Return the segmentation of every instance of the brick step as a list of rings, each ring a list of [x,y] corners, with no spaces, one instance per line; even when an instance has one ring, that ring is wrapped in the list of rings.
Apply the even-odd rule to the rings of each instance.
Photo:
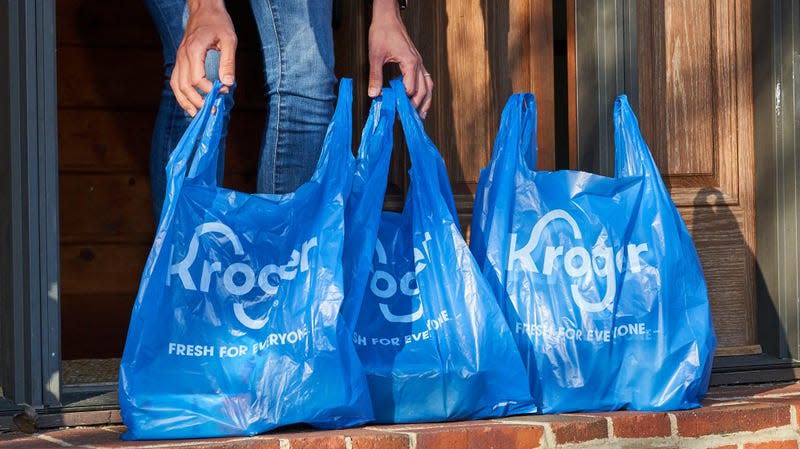
[[[451,423],[375,426],[335,431],[307,431],[277,432],[249,438],[236,438],[193,440],[125,442],[118,440],[124,426],[89,427],[58,429],[31,435],[17,432],[0,433],[0,448],[16,449],[87,448],[125,448],[148,449],[162,448],[203,449],[475,449],[592,448],[697,448],[736,449],[798,449],[800,434],[797,415],[800,404],[800,383],[751,386],[721,387],[712,388],[701,409],[663,413],[623,412],[519,416],[502,419]]]

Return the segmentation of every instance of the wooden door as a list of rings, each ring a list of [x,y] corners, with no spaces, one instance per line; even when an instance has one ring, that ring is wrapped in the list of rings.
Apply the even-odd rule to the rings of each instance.
[[[755,229],[752,70],[750,22],[750,0],[648,0],[637,3],[638,31],[639,115],[642,130],[671,193],[694,238],[702,263],[708,286],[719,346],[718,355],[758,353],[755,316]]]

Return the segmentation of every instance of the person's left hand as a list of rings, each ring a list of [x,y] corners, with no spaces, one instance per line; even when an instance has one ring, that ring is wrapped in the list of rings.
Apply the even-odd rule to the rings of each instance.
[[[413,43],[400,17],[399,8],[396,0],[373,0],[373,12],[368,41],[370,69],[368,91],[368,95],[373,98],[380,95],[383,84],[383,66],[389,62],[398,63],[401,71],[406,92],[421,118],[425,118],[431,105],[433,84],[430,74],[426,71],[421,57]]]

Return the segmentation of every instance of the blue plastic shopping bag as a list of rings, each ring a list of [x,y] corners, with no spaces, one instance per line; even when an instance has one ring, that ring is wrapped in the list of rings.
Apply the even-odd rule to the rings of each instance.
[[[349,427],[371,420],[372,415],[366,382],[348,332],[338,314],[343,298],[343,275],[341,266],[344,232],[344,202],[351,186],[354,161],[351,152],[351,81],[341,80],[337,107],[313,178],[292,193],[281,195],[250,195],[216,186],[217,155],[225,104],[216,85],[169,160],[166,198],[156,237],[144,271],[134,308],[121,365],[119,386],[121,415],[128,429],[125,439],[158,439],[257,434],[287,424],[306,423],[323,428]]]
[[[367,375],[376,421],[390,423],[486,418],[536,411],[525,378],[525,370],[509,329],[492,294],[460,233],[451,190],[442,158],[424,131],[422,123],[408,100],[401,82],[395,79],[390,90],[384,90],[382,98],[374,101],[362,140],[352,194],[347,204],[346,223],[350,237],[346,242],[345,268],[350,280],[346,298],[347,308],[355,309],[348,319],[355,319],[353,339]],[[410,187],[402,213],[381,212],[391,152],[395,100],[405,134],[411,158]]]
[[[638,124],[625,96],[618,97],[614,110],[616,161],[616,177],[610,178],[578,171],[536,171],[536,106],[532,94],[512,95],[505,108],[490,165],[481,173],[474,212],[471,248],[499,300],[529,371],[531,388],[543,412],[593,411],[623,409],[668,410],[698,407],[708,387],[715,340],[704,277],[693,242],[668,193],[639,130]]]

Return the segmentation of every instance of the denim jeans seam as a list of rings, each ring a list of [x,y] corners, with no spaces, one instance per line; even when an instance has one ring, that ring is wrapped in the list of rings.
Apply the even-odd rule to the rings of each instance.
[[[166,27],[166,32],[169,36],[171,43],[177,42],[178,43],[175,48],[177,55],[177,49],[180,45],[183,39],[183,33],[177,41],[172,32],[172,27]],[[162,19],[162,23],[169,23],[168,18],[164,14],[163,8],[159,7],[158,2],[155,2],[156,8],[158,12]],[[175,61],[172,61],[174,66]],[[185,31],[185,28],[182,30]]]
[[[273,0],[267,0],[271,13],[271,19],[278,49],[279,69],[277,84],[275,92],[278,106],[275,134],[275,141],[273,154],[272,175],[272,192],[277,192],[278,160],[278,152],[281,132],[281,125],[284,114],[284,103],[282,100],[282,88],[285,70],[285,53],[283,47],[282,37],[278,23],[280,19],[277,15],[277,9],[274,5]]]

